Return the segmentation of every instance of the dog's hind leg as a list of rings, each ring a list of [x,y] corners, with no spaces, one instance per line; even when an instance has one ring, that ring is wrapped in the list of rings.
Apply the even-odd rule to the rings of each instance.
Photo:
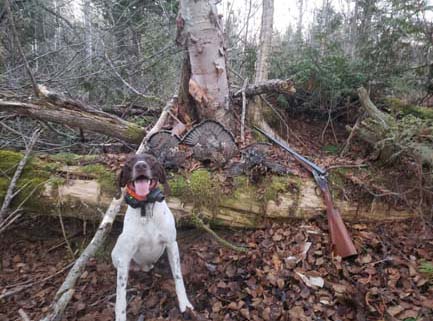
[[[186,308],[194,309],[192,305],[189,301],[186,294],[184,283],[181,271],[181,267],[178,246],[176,241],[168,244],[167,247],[167,252],[171,269],[175,283],[176,293],[178,298],[179,304],[179,308],[181,312],[185,312]]]
[[[112,259],[113,263],[117,270],[117,284],[116,293],[115,316],[115,321],[126,321],[127,302],[126,297],[126,293],[130,263],[132,258],[131,248],[127,249],[124,245],[129,243],[125,240],[120,237],[115,246],[112,252]]]

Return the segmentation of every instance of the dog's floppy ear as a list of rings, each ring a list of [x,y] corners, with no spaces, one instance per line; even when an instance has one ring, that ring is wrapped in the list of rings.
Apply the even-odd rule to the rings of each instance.
[[[127,160],[122,168],[118,179],[118,183],[119,189],[125,187],[130,180],[131,180],[132,170],[132,165],[134,161],[134,155]]]
[[[165,168],[158,162],[156,162],[153,170],[154,172],[154,176],[158,178],[158,181],[162,184],[166,184],[167,179],[166,176]]]

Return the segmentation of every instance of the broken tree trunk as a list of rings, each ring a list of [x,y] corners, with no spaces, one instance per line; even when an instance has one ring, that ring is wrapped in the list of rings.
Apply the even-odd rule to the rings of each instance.
[[[433,165],[433,146],[432,141],[433,123],[429,120],[425,120],[411,115],[407,115],[399,119],[379,110],[370,99],[368,94],[365,88],[362,87],[358,89],[358,93],[362,106],[367,113],[368,117],[360,123],[356,133],[363,140],[374,146],[383,161],[389,161],[394,159],[401,154],[407,155],[419,160],[424,164]]]
[[[179,14],[177,19],[178,35],[177,41],[187,48],[190,68],[190,79],[180,79],[188,82],[188,92],[193,97],[196,107],[196,113],[200,119],[197,120],[211,119],[220,122],[235,133],[236,127],[235,120],[229,104],[229,89],[227,72],[226,67],[226,49],[224,45],[224,37],[221,18],[218,14],[216,6],[213,1],[205,0],[181,0]]]

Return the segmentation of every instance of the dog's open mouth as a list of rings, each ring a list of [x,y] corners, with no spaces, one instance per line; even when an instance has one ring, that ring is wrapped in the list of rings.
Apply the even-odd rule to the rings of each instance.
[[[149,194],[150,190],[151,180],[148,178],[144,176],[139,176],[136,180],[135,178],[134,185],[135,193],[140,196],[142,197],[146,197]]]

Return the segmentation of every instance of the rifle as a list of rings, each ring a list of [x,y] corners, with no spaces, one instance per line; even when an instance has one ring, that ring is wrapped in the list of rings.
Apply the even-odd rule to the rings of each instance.
[[[343,258],[357,255],[357,252],[350,235],[346,228],[338,210],[334,207],[326,176],[327,176],[327,172],[316,164],[305,158],[292,149],[285,143],[273,137],[258,127],[254,126],[256,130],[283,149],[288,152],[304,167],[311,172],[322,193],[326,207],[328,222],[332,245],[332,249],[336,255],[340,256]]]

